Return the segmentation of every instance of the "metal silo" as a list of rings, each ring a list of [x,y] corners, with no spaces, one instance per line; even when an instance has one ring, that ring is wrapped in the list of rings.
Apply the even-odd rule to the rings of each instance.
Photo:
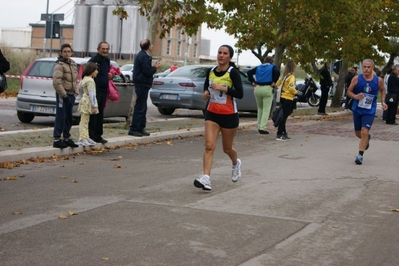
[[[105,35],[106,15],[107,7],[102,5],[93,5],[95,6],[91,6],[90,27],[89,36],[89,44],[88,48],[90,53],[96,53],[97,51],[97,47],[100,42],[105,40]]]
[[[88,43],[90,16],[90,8],[89,6],[81,5],[77,5],[75,8],[75,16],[80,19],[75,20],[74,28],[73,45],[73,49],[75,53],[75,57],[76,56],[84,57],[86,52],[88,51]]]
[[[103,2],[103,0],[85,0],[85,4],[88,5],[101,5]]]
[[[129,54],[135,54],[139,52],[140,50],[140,45],[139,45],[141,40],[137,38],[136,34],[138,29],[137,27],[137,23],[140,16],[139,10],[139,6],[134,6],[128,5],[130,6],[125,6],[126,13],[130,16],[126,19],[128,20],[123,21],[123,26],[122,49],[122,53]]]
[[[120,16],[114,15],[111,13],[116,9],[116,5],[109,5],[111,6],[107,6],[106,23],[106,28],[105,39],[110,45],[110,53],[119,53],[120,33],[120,25],[121,23]]]

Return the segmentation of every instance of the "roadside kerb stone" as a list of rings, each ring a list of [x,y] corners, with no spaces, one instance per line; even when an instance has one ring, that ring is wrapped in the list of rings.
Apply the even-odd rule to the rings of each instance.
[[[80,146],[77,148],[71,149],[73,148],[58,149],[51,146],[37,147],[25,148],[17,150],[6,150],[0,152],[0,163],[18,161],[23,160],[27,160],[31,158],[44,158],[52,156],[65,156],[84,152],[93,149],[100,149],[104,147],[110,148],[120,146],[131,144],[140,144],[152,142],[162,141],[170,139],[176,139],[182,137],[189,137],[203,135],[204,133],[204,126],[194,128],[177,130],[156,132],[151,134],[150,136],[142,137],[135,137],[127,135],[118,137],[107,138],[108,142],[104,145],[100,144],[90,147],[84,147]],[[240,123],[239,130],[250,126],[256,125],[255,121],[251,122],[246,122]],[[51,128],[46,130],[52,130]]]

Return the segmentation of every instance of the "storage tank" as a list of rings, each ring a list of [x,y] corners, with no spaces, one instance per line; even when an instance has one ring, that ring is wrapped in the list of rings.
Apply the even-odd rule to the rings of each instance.
[[[121,23],[120,16],[114,15],[112,13],[117,7],[114,5],[109,5],[108,7],[107,5],[106,26],[106,32],[105,39],[110,45],[110,53],[119,53],[120,33],[120,25]],[[126,20],[122,21],[125,22]]]
[[[76,56],[84,57],[86,52],[88,51],[88,40],[90,25],[90,6],[81,5],[77,5],[75,8],[75,17],[80,19],[75,20],[74,28],[73,45],[73,49],[75,53],[75,57]]]
[[[138,19],[140,16],[139,12],[139,8],[138,6],[128,5],[130,6],[125,6],[125,9],[128,14],[128,19],[123,22],[123,26],[122,49],[122,53],[131,54],[135,54],[140,51],[139,44],[140,40],[141,39],[137,40],[136,34],[138,30]]]
[[[96,53],[97,51],[97,47],[100,42],[105,40],[105,35],[106,15],[107,7],[102,5],[93,5],[95,6],[90,6],[91,10],[90,23],[89,40],[89,44],[88,49],[90,53]]]
[[[85,0],[85,4],[88,5],[101,5],[103,2],[103,0]]]

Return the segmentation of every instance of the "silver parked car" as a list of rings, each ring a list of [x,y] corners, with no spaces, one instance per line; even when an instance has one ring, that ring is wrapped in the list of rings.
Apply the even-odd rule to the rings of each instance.
[[[34,61],[28,66],[21,76],[19,92],[17,96],[16,107],[18,119],[24,123],[29,123],[33,120],[35,116],[55,116],[56,110],[56,93],[53,87],[52,82],[53,71],[57,58],[42,58]],[[120,101],[116,103],[108,100],[107,107],[104,111],[104,117],[128,117],[128,113],[130,109],[131,100],[133,95],[133,84],[127,83],[123,75],[113,77],[120,95]],[[78,69],[78,77],[81,78],[84,66],[90,58],[71,58],[77,63]],[[77,108],[83,92],[81,90],[75,102],[73,110],[73,117],[79,120],[80,114]],[[119,67],[115,61],[110,61],[112,65]]]
[[[150,93],[150,97],[153,104],[157,107],[159,112],[164,115],[171,115],[176,109],[181,108],[185,109],[202,110],[205,114],[207,101],[202,98],[203,96],[204,83],[206,78],[206,74],[209,69],[213,67],[209,65],[191,65],[182,67],[181,67],[164,77],[155,78]],[[253,87],[248,80],[246,75],[240,71],[241,79],[243,84],[244,96],[242,99],[237,99],[237,107],[240,112],[257,112],[257,107]]]

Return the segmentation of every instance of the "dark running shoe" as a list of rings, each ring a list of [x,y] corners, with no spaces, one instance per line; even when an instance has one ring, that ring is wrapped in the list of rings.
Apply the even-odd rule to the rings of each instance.
[[[54,148],[58,148],[63,149],[69,147],[66,143],[63,142],[65,141],[59,140],[53,142],[53,146]]]
[[[75,148],[80,146],[76,144],[70,139],[66,140],[64,138],[63,142],[68,146],[72,148]]]

